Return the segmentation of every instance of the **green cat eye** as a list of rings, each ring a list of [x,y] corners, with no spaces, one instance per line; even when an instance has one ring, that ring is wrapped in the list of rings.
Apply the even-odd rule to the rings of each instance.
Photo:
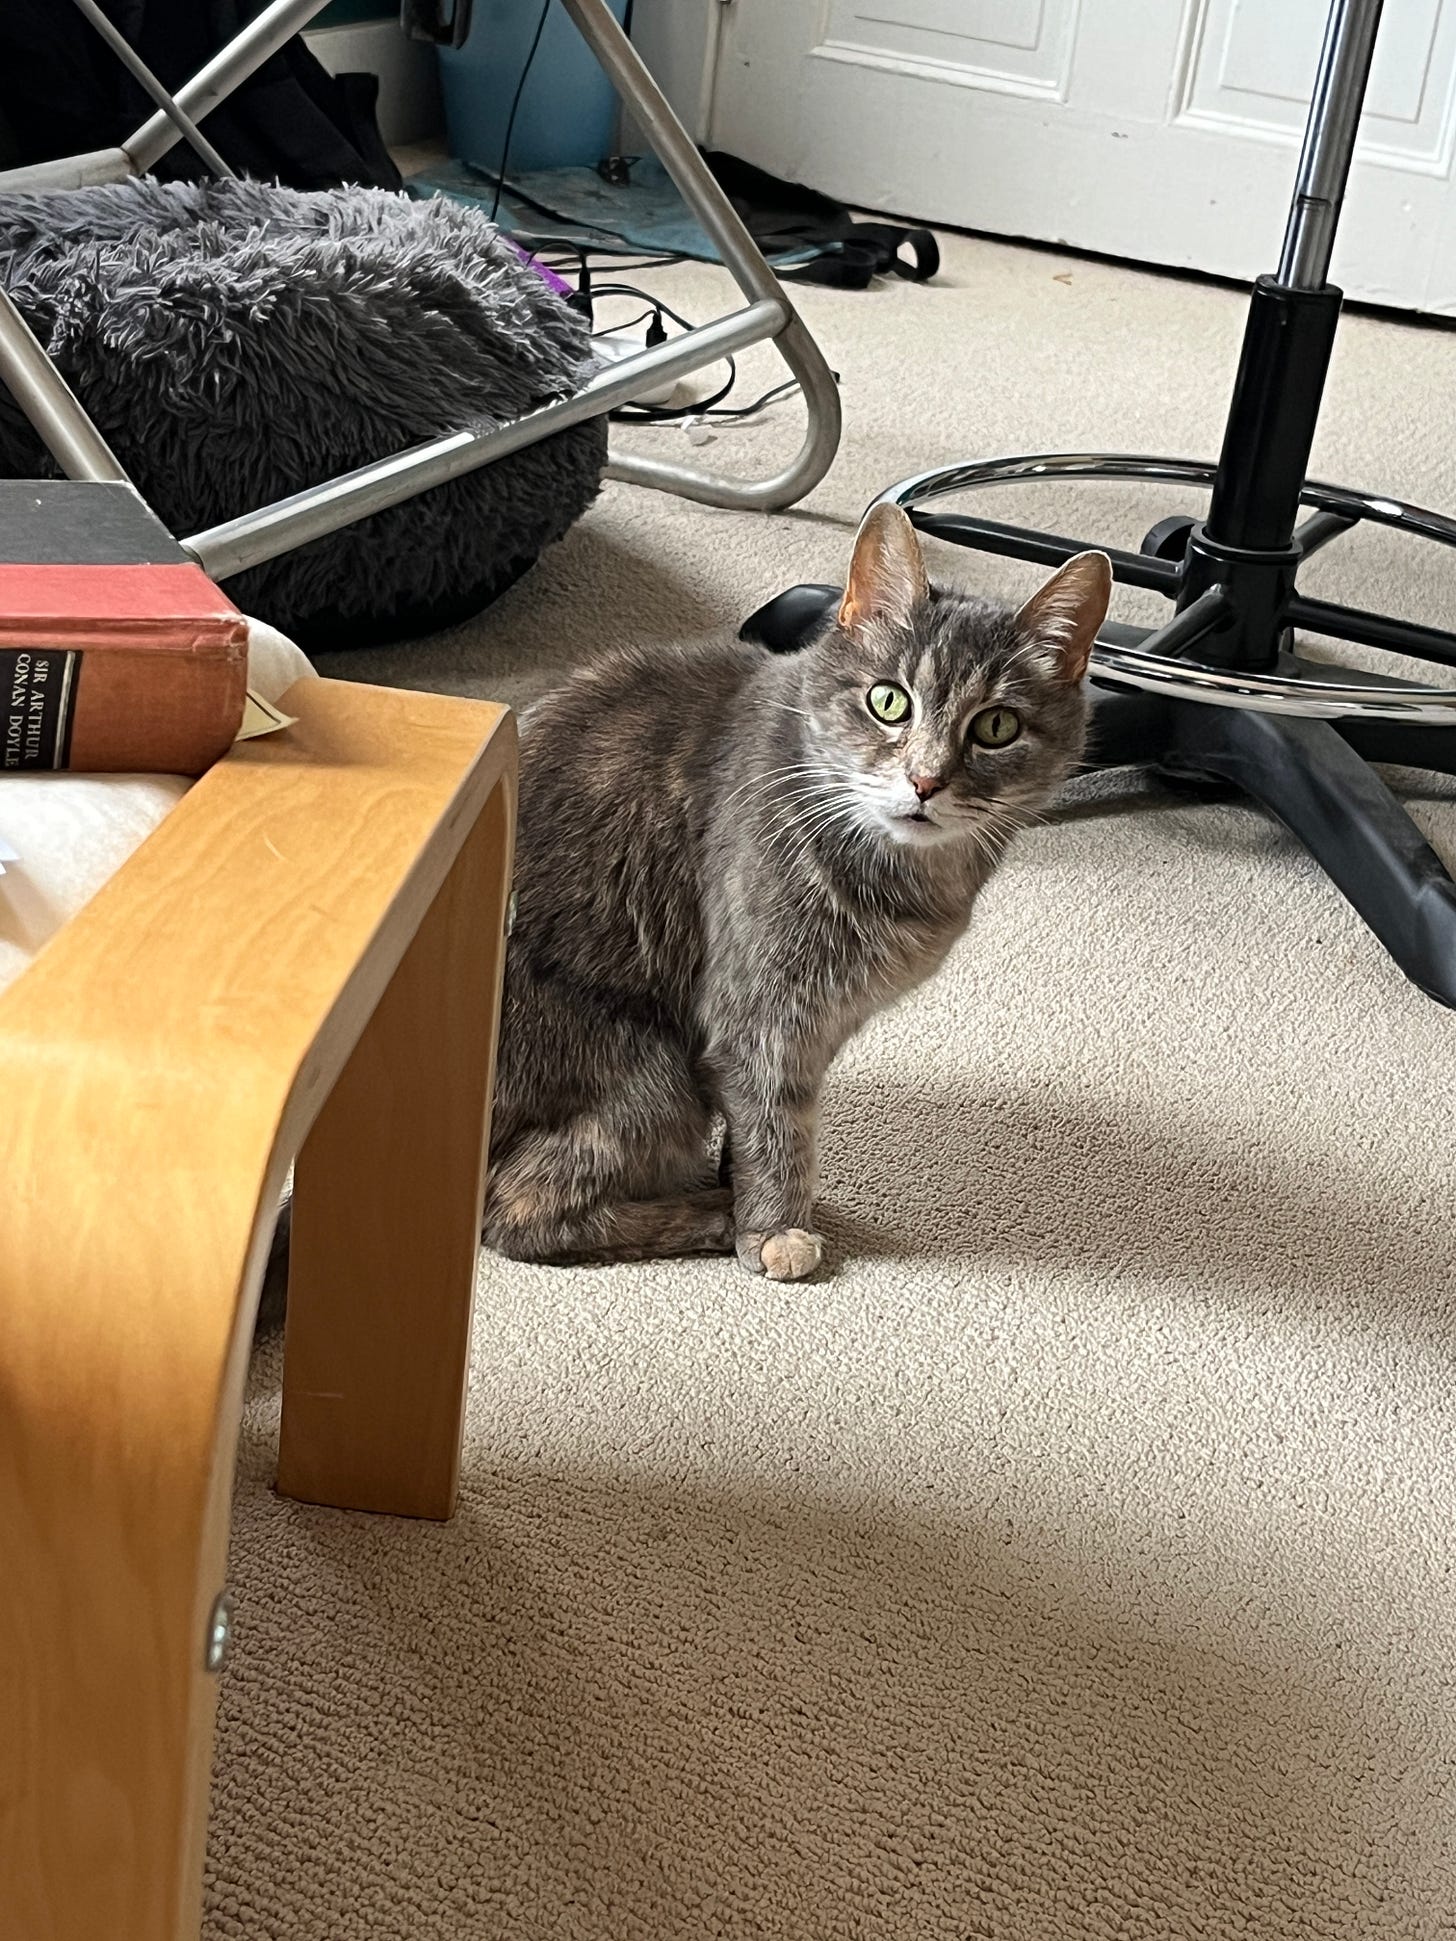
[[[1004,748],[1016,740],[1022,729],[1021,718],[1011,709],[1001,705],[982,710],[974,716],[970,724],[970,732],[973,739],[983,747],[994,749]]]
[[[910,714],[911,702],[908,693],[899,685],[888,682],[879,682],[871,687],[866,697],[866,703],[871,714],[878,720],[889,725],[897,725]]]

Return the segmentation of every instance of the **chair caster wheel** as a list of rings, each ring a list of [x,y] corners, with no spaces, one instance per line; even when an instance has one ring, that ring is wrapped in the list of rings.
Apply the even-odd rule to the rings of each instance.
[[[764,646],[776,653],[792,653],[804,646],[825,623],[842,597],[842,588],[817,583],[799,585],[785,590],[757,610],[743,623],[738,636],[740,640]]]
[[[1182,560],[1186,554],[1188,538],[1197,522],[1188,515],[1173,515],[1156,522],[1143,537],[1139,550],[1143,554],[1174,562]]]

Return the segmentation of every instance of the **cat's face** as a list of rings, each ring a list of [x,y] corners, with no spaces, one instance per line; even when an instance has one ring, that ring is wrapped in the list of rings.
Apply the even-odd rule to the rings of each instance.
[[[914,528],[897,507],[875,507],[861,530],[838,623],[812,648],[804,671],[808,737],[845,824],[894,843],[927,848],[956,841],[995,846],[1043,806],[1081,756],[1087,717],[1082,683],[1091,647],[1107,609],[1112,581],[1106,556],[1085,553],[1065,566],[1016,614],[970,597],[929,589]]]

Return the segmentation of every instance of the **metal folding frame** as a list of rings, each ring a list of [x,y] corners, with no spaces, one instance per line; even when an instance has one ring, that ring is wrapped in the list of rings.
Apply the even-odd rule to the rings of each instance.
[[[675,381],[759,342],[772,342],[801,388],[808,419],[803,443],[787,467],[765,479],[743,480],[639,454],[614,453],[606,475],[729,509],[776,510],[798,501],[824,477],[837,451],[841,420],[837,384],[808,329],[604,0],[560,0],[730,271],[746,304],[589,378],[577,393],[500,427],[470,424],[179,540],[214,579],[225,579],[611,409],[668,380]],[[65,189],[145,175],[179,140],[187,140],[215,173],[231,172],[196,126],[326,4],[326,0],[275,0],[180,89],[170,95],[90,0],[75,0],[159,107],[123,145],[0,173],[0,191]],[[77,479],[125,479],[121,466],[12,303],[0,291],[0,376],[66,475]]]

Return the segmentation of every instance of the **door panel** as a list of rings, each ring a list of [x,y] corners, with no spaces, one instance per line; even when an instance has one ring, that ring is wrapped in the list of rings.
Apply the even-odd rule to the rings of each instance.
[[[1326,0],[735,0],[727,7],[711,134],[717,146],[863,207],[1248,279],[1276,263],[1325,20]],[[1456,0],[1388,0],[1333,270],[1349,294],[1456,316]]]
[[[1077,0],[974,0],[963,6],[955,0],[833,0],[815,54],[853,64],[920,72],[928,80],[1037,96],[1061,96],[1069,76]]]
[[[1324,0],[1281,0],[1277,8],[1244,0],[1208,0],[1194,14],[1188,75],[1180,118],[1238,134],[1268,133],[1297,143],[1302,133],[1314,80],[1326,9]],[[1456,9],[1437,0],[1404,0],[1390,12],[1380,34],[1361,120],[1361,159],[1425,165],[1443,176],[1449,168],[1453,68],[1456,64]]]

